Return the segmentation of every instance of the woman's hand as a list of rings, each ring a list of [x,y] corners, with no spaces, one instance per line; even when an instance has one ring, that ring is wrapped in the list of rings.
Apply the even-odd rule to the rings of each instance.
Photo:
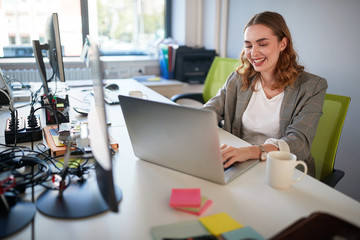
[[[233,164],[237,162],[242,162],[246,161],[250,159],[259,159],[261,151],[260,150],[259,146],[252,146],[242,147],[238,148],[224,144],[224,145],[221,146],[221,152],[222,160],[224,164],[224,168],[228,168],[229,167]],[[278,151],[279,149],[273,145],[269,144],[266,144],[262,145],[266,152],[274,151]]]
[[[253,147],[254,146],[246,147],[242,147],[238,148],[224,144],[224,145],[221,146],[221,154],[224,165],[224,168],[227,168],[236,162],[243,162],[251,158],[249,153],[250,153]]]

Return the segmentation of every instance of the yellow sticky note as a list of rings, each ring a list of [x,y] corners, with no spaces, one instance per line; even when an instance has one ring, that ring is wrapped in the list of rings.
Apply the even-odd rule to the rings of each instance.
[[[205,227],[209,232],[216,236],[220,236],[223,233],[238,229],[244,227],[226,213],[224,212],[220,213],[209,216],[199,218],[199,220]]]
[[[147,81],[159,81],[162,79],[159,77],[151,77],[153,78],[148,78]]]

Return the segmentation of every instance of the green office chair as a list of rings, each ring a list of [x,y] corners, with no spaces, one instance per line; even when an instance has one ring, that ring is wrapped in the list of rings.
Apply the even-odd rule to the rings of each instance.
[[[351,98],[349,97],[331,94],[326,94],[323,109],[323,114],[320,119],[318,124],[317,131],[312,144],[311,153],[315,161],[316,173],[316,178],[321,181],[330,186],[333,187],[341,180],[345,173],[340,170],[334,169],[334,165],[337,149],[345,118]]]
[[[174,96],[170,99],[175,102],[180,99],[190,99],[195,100],[203,104],[207,102],[211,98],[216,95],[217,91],[223,86],[227,78],[231,72],[235,71],[237,63],[240,61],[236,59],[230,58],[215,57],[207,75],[204,84],[203,93],[182,93]]]

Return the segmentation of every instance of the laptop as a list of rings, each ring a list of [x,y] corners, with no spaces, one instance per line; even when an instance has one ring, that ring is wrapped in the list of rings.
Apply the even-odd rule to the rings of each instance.
[[[206,110],[166,103],[157,102],[143,99],[119,95],[118,97],[126,124],[134,153],[138,158],[156,164],[197,177],[221,184],[226,184],[238,176],[258,163],[260,160],[251,160],[241,163],[237,163],[225,171],[220,154],[220,146],[225,143],[236,147],[245,146],[249,146],[250,144],[231,134],[217,127],[217,120],[214,112]]]

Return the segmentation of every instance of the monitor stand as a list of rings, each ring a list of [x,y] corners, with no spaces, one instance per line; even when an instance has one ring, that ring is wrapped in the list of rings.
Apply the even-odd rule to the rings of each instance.
[[[7,210],[1,208],[0,215],[0,239],[4,238],[13,234],[24,228],[26,226],[33,220],[36,210],[35,204],[31,202],[21,201],[17,201],[14,205],[10,207],[9,211],[5,211]]]
[[[63,192],[61,197],[59,197],[59,191],[51,190],[47,190],[36,200],[36,206],[39,211],[45,215],[56,218],[71,219],[84,218],[96,215],[109,210],[109,207],[103,198],[95,179],[91,178],[82,182],[71,183]],[[122,198],[122,192],[119,187],[115,186],[116,200],[118,204]]]

